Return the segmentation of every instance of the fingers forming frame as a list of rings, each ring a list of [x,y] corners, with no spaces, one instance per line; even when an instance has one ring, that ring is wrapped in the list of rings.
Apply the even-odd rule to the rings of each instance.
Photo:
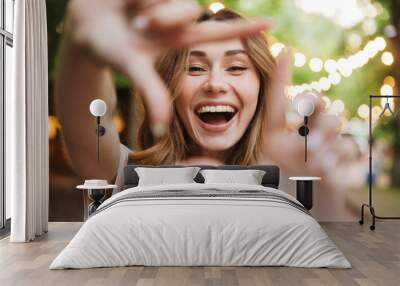
[[[174,29],[185,26],[194,22],[201,14],[203,10],[200,5],[193,1],[181,0],[176,2],[167,2],[156,6],[152,9],[142,15],[142,17],[146,17],[148,20],[148,29],[158,31],[163,30]]]
[[[267,97],[265,99],[267,112],[266,110],[265,118],[268,131],[269,130],[282,130],[287,127],[286,116],[286,112],[288,105],[287,99],[285,95],[285,89],[288,82],[291,77],[291,55],[288,51],[284,51],[278,58],[275,67],[271,76],[270,91]]]

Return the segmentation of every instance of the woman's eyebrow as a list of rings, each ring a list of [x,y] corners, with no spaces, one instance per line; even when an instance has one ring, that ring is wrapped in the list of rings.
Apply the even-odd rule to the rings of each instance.
[[[225,56],[231,56],[239,54],[242,54],[247,55],[247,52],[244,50],[236,49],[238,50],[230,50],[225,52]]]
[[[190,52],[190,56],[205,57],[207,56],[205,52],[196,50],[194,50]]]
[[[242,54],[247,55],[247,52],[245,50],[237,49],[235,50],[230,50],[225,52],[224,55],[225,56],[233,56],[238,54]],[[197,50],[194,50],[190,52],[190,56],[205,57],[207,57],[207,54],[205,52]]]

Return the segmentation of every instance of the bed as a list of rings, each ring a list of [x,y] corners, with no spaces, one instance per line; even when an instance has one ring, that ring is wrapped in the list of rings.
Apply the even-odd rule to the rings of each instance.
[[[229,183],[205,183],[200,171],[191,183],[148,185],[138,185],[139,177],[136,171],[139,166],[130,165],[125,167],[124,188],[103,203],[97,210],[84,224],[72,240],[52,262],[50,269],[113,267],[137,265],[152,266],[273,266],[351,268],[350,263],[304,206],[293,197],[279,189],[279,168],[275,166],[196,166],[202,170],[216,169],[231,170],[257,169],[265,171],[260,185]],[[181,166],[163,166],[176,168]]]

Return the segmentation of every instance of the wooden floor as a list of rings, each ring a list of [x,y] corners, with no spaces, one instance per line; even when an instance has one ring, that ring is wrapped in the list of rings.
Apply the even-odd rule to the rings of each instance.
[[[49,233],[43,237],[31,243],[25,244],[10,244],[8,237],[0,241],[0,286],[35,285],[66,285],[70,286],[81,285],[138,285],[142,286],[165,285],[169,286],[188,285],[225,285],[229,286],[240,285],[330,285],[380,285],[385,286],[400,285],[400,222],[382,222],[377,225],[377,229],[373,232],[369,230],[368,225],[360,226],[356,223],[326,223],[322,225],[332,239],[344,253],[352,264],[353,268],[348,270],[330,269],[312,269],[281,267],[132,267],[77,270],[48,270],[49,265],[54,258],[59,253],[80,227],[82,223],[50,223]]]

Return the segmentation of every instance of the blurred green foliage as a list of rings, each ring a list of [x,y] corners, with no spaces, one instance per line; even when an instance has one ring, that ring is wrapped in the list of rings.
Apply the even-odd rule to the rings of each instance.
[[[374,140],[381,139],[383,139],[391,146],[396,143],[394,139],[395,139],[396,133],[392,132],[398,128],[398,124],[399,118],[392,116],[389,117],[383,116],[377,123],[376,127],[373,129],[372,136]],[[400,148],[400,146],[392,146],[395,148]]]
[[[60,40],[63,27],[63,20],[68,0],[46,0],[47,20],[48,42],[48,60],[49,82],[54,81],[54,68],[56,64],[57,57],[56,56]]]
[[[322,16],[306,14],[294,5],[294,0],[224,0],[224,5],[239,12],[244,15],[251,17],[267,17],[273,19],[274,27],[269,33],[289,47],[294,51],[300,51],[305,54],[307,58],[318,57],[324,60],[331,58],[336,59],[347,57],[352,54],[346,46],[346,38],[351,31],[362,35],[361,23],[349,29],[345,29],[339,26],[331,20]],[[325,94],[333,100],[338,99],[344,100],[347,115],[351,117],[356,115],[358,107],[363,103],[368,104],[368,94],[378,94],[385,76],[390,74],[390,67],[385,66],[380,62],[380,54],[363,67],[355,72],[348,78],[343,78],[339,85],[332,88]],[[54,66],[56,62],[56,52],[60,37],[60,32],[67,0],[47,0],[49,52],[49,73],[50,81],[54,80]],[[293,84],[300,84],[318,79],[322,76],[327,75],[325,71],[317,73],[310,71],[308,66],[293,69]],[[367,41],[381,34],[384,26],[390,22],[388,10],[389,1],[381,1],[385,11],[376,18],[378,28],[377,33],[371,36],[363,36],[361,47],[365,45]],[[117,88],[130,88],[130,83],[123,76],[115,74]],[[208,0],[198,0],[202,5],[207,6],[214,1]]]
[[[351,32],[363,35],[361,23],[349,29],[344,29],[329,19],[315,14],[306,14],[295,5],[293,0],[271,0],[267,1],[257,0],[223,0],[224,6],[237,11],[244,15],[252,17],[266,17],[273,20],[274,26],[270,33],[281,42],[290,47],[295,52],[300,51],[309,59],[313,57],[319,57],[323,60],[332,59],[337,59],[350,56],[354,51],[350,52],[346,46],[346,38]],[[381,62],[379,54],[362,68],[353,72],[349,78],[343,78],[339,85],[333,87],[325,93],[331,100],[340,99],[345,102],[347,116],[356,116],[358,107],[363,103],[368,104],[369,94],[379,94],[383,80],[391,71],[390,67],[384,66]],[[306,65],[301,68],[293,68],[293,84],[300,84],[313,81],[328,74],[323,70],[318,73],[312,72]],[[368,41],[383,33],[383,29],[390,21],[388,9],[389,1],[382,1],[383,13],[376,18],[377,26],[377,33],[371,36],[363,36],[362,48]],[[206,7],[214,1],[208,0],[199,0]]]

